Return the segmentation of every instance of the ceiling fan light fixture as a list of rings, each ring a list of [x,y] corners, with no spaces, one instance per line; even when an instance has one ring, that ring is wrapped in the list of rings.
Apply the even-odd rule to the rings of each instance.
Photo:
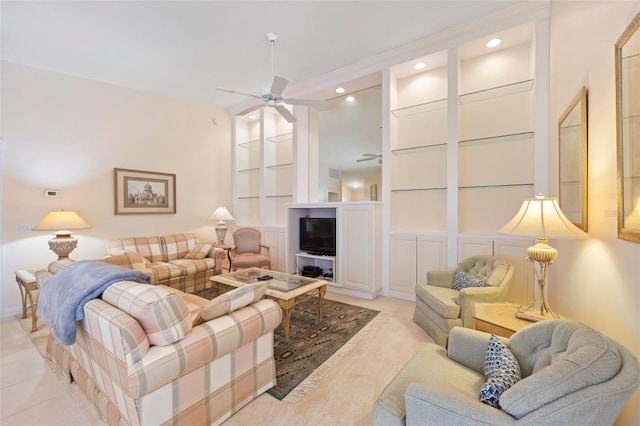
[[[278,112],[287,122],[292,123],[296,121],[295,116],[283,105],[299,105],[320,108],[324,106],[325,102],[320,100],[300,99],[285,99],[282,94],[289,82],[286,78],[274,74],[274,67],[273,50],[275,42],[278,37],[276,33],[269,32],[265,35],[271,46],[271,68],[273,81],[270,89],[265,89],[260,96],[254,94],[223,88],[218,88],[219,91],[246,96],[259,100],[260,102],[235,114],[241,116],[265,106],[275,108]]]

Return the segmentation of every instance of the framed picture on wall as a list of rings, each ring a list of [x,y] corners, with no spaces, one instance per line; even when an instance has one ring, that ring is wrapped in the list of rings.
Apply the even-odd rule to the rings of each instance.
[[[114,168],[114,211],[115,215],[136,214],[176,214],[176,178],[175,174],[142,171]]]

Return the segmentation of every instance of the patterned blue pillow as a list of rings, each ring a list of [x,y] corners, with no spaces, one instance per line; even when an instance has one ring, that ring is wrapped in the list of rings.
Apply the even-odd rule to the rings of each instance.
[[[458,291],[468,287],[483,287],[485,283],[481,280],[473,275],[463,271],[456,270],[454,275],[454,279],[452,288]]]
[[[499,409],[499,399],[503,392],[508,389],[521,379],[521,373],[518,362],[511,352],[495,335],[491,335],[485,358],[484,371],[486,381],[481,388],[479,396],[479,401]]]

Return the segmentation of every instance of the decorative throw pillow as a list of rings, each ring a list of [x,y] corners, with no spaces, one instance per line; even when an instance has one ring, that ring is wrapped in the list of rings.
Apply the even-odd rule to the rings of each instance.
[[[481,280],[473,275],[463,271],[456,270],[454,275],[453,288],[458,291],[468,287],[483,287],[485,283]]]
[[[164,346],[177,342],[187,335],[192,327],[192,319],[187,304],[179,294],[171,292],[160,286],[142,284],[129,281],[122,281],[108,287],[101,296],[104,301],[126,312],[138,321],[146,333],[150,344]]]
[[[120,266],[127,267],[131,269],[147,272],[147,265],[150,264],[150,261],[137,252],[126,251],[121,254],[110,256],[105,257],[103,260],[108,263]]]
[[[512,353],[493,333],[490,338],[485,358],[484,371],[486,381],[481,388],[479,396],[479,401],[496,408],[500,408],[499,401],[501,395],[508,389],[521,379],[521,373],[519,365],[515,357]]]
[[[190,251],[185,255],[184,259],[203,259],[210,253],[213,248],[213,245],[209,243],[199,243]]]
[[[268,282],[263,283],[249,284],[227,292],[211,300],[205,305],[200,314],[201,321],[207,321],[219,317],[256,302],[261,299],[264,295],[268,286]]]

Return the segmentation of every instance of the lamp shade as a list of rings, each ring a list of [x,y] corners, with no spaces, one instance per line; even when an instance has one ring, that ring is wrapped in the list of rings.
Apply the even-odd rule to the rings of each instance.
[[[42,231],[49,230],[56,231],[55,234],[72,234],[69,230],[90,228],[90,227],[75,211],[51,211],[32,229],[35,230]]]
[[[209,219],[221,221],[231,220],[235,220],[235,219],[231,214],[224,206],[219,206],[214,212]]]
[[[585,238],[589,235],[577,227],[564,215],[559,206],[557,198],[545,198],[542,194],[538,194],[535,198],[525,200],[515,217],[497,231],[498,233],[543,238],[551,237],[558,238]]]

